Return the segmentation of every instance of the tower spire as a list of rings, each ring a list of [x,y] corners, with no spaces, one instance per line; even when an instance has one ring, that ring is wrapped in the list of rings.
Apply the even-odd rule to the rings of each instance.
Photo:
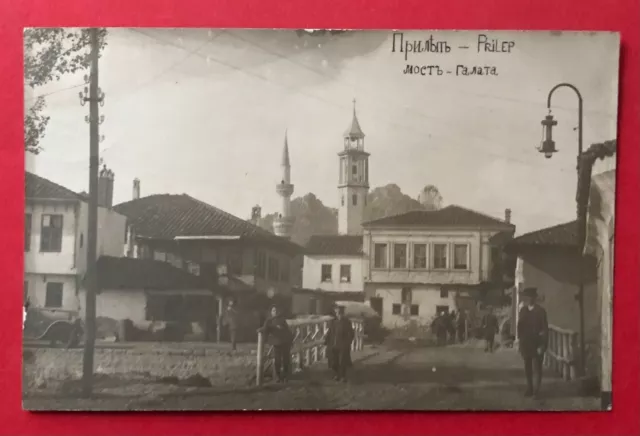
[[[357,117],[356,108],[356,100],[354,97],[353,102],[353,111],[352,120],[350,125],[345,132],[344,135],[345,138],[349,138],[354,140],[357,139],[364,139],[365,135],[361,128]]]

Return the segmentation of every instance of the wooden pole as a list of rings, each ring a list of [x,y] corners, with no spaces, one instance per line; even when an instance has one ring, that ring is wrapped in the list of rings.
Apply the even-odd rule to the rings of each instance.
[[[100,139],[99,132],[99,112],[100,94],[98,86],[98,66],[99,50],[98,29],[93,27],[90,31],[90,72],[89,95],[90,149],[89,176],[89,206],[87,240],[87,260],[86,265],[89,273],[85,284],[86,290],[86,304],[85,317],[86,333],[83,362],[82,392],[84,396],[90,396],[92,392],[96,327],[97,259],[97,224],[98,204],[97,200],[98,190],[99,146]]]

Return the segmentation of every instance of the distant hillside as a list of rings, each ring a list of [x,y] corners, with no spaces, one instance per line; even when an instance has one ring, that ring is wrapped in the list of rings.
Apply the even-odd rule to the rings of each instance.
[[[365,210],[365,221],[377,219],[386,216],[404,213],[413,210],[434,210],[442,207],[442,197],[435,185],[427,185],[419,194],[417,200],[403,193],[395,183],[373,189],[368,195]],[[337,209],[326,207],[314,194],[310,193],[303,197],[299,197],[292,200],[292,213],[296,220],[294,226],[292,240],[304,246],[312,234],[338,234],[338,228]],[[258,224],[269,231],[273,231],[273,221],[276,215],[274,212],[263,217]]]

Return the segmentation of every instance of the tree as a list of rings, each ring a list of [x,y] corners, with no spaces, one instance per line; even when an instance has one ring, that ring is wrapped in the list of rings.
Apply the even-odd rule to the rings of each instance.
[[[64,74],[73,74],[89,67],[89,29],[41,28],[32,28],[24,30],[24,86],[34,90],[48,83],[59,80]],[[43,150],[39,144],[45,133],[50,117],[44,114],[46,106],[45,96],[40,96],[30,101],[25,101],[24,125],[25,141],[25,150],[36,154]],[[106,29],[99,29],[100,49],[106,45]]]
[[[442,206],[443,198],[438,189],[435,185],[426,185],[420,192],[418,199],[422,206],[426,210],[439,210]]]

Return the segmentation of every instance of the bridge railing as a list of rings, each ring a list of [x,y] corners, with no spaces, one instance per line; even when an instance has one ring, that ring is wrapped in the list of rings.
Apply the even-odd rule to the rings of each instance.
[[[291,349],[291,372],[297,372],[308,366],[326,359],[325,338],[329,328],[329,323],[333,319],[330,315],[308,319],[295,319],[287,321],[294,337]],[[257,349],[256,384],[261,386],[265,377],[271,375],[275,379],[274,351],[272,346],[265,344],[265,336],[263,331],[259,329],[258,334]],[[351,320],[354,333],[354,339],[351,345],[352,351],[357,351],[362,349],[364,341],[363,321],[358,319]]]
[[[571,330],[561,328],[551,325],[549,327],[549,337],[548,348],[544,358],[544,365],[565,380],[574,380],[577,376],[577,366],[579,354],[578,333]]]

